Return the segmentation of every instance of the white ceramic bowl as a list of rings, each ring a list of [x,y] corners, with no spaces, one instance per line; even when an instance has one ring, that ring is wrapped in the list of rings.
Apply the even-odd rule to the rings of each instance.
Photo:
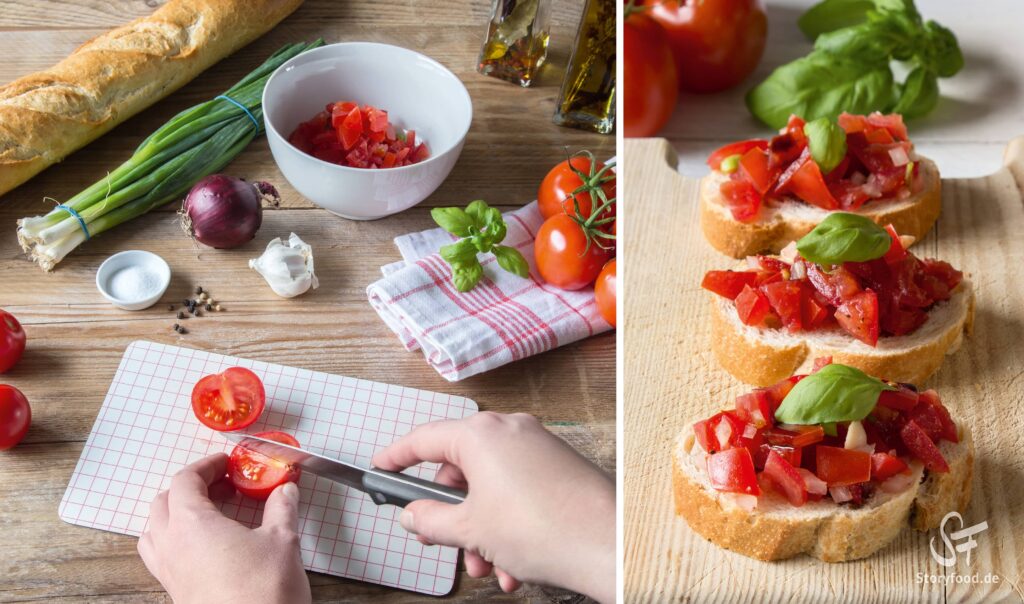
[[[96,285],[101,294],[115,306],[124,310],[139,310],[147,308],[156,303],[165,292],[170,283],[171,271],[166,261],[156,254],[141,250],[129,250],[112,255],[101,264],[96,275]],[[128,296],[118,297],[114,279],[127,277],[122,271],[132,271],[136,277],[141,276],[150,283],[152,287],[146,288],[147,296]]]
[[[263,95],[264,120],[271,152],[280,170],[293,187],[312,202],[342,217],[360,220],[376,219],[405,210],[419,203],[435,191],[448,175],[460,155],[472,118],[472,103],[465,86],[451,71],[432,59],[414,51],[390,45],[358,42],[333,44],[304,53],[281,65],[268,80]],[[430,152],[430,158],[413,165],[387,169],[364,169],[345,167],[322,161],[295,148],[286,140],[297,126],[322,111],[327,103],[346,100],[375,106],[388,112],[390,121],[398,127],[415,130],[418,140],[425,141]]]

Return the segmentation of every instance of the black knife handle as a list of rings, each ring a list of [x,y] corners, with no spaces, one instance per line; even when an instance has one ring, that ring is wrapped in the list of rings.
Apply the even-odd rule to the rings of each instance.
[[[463,502],[466,496],[465,492],[430,481],[405,474],[385,471],[374,468],[364,474],[362,482],[365,491],[377,505],[388,504],[403,507],[414,500],[429,499],[452,504],[458,504]]]

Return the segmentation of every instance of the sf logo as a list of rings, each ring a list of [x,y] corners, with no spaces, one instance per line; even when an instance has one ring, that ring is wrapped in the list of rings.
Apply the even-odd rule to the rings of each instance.
[[[962,516],[956,512],[950,512],[943,519],[940,526],[940,536],[945,548],[949,552],[948,556],[938,553],[935,548],[935,538],[930,539],[930,548],[933,559],[939,564],[945,567],[953,567],[956,563],[958,553],[966,553],[968,566],[970,565],[971,555],[971,550],[977,548],[977,542],[972,536],[988,529],[987,521],[965,528]],[[959,529],[947,535],[946,528],[947,523],[954,518],[960,525]]]

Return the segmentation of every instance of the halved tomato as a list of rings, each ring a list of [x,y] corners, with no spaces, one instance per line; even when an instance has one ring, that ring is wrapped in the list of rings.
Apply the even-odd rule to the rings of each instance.
[[[242,429],[252,424],[263,412],[266,400],[264,387],[259,377],[249,369],[238,367],[232,367],[219,374],[209,375],[199,380],[193,388],[191,399],[193,412],[199,421],[211,429],[219,431],[232,431]]]
[[[734,448],[707,455],[707,468],[709,480],[714,489],[721,491],[755,495],[761,495],[761,490],[758,484],[752,456],[749,450],[745,448]]]
[[[301,472],[299,468],[272,459],[258,452],[252,451],[238,444],[231,452],[228,467],[228,476],[237,490],[245,496],[259,500],[266,500],[278,486],[287,482],[298,482]],[[259,437],[295,447],[299,447],[298,441],[290,435],[279,431],[269,431],[254,434]]]

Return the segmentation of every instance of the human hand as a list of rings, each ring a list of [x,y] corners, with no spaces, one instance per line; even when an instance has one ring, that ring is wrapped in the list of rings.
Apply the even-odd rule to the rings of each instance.
[[[524,414],[507,415],[483,412],[462,420],[439,421],[421,425],[373,457],[373,466],[395,472],[425,461],[442,463],[437,482],[469,491],[466,500],[458,506],[425,499],[409,503],[400,516],[401,525],[427,543],[464,548],[467,573],[476,578],[495,572],[504,591],[514,591],[521,580],[565,587],[607,603],[615,601],[616,535],[615,490],[613,480],[560,439],[546,430],[534,417]]]
[[[204,458],[180,470],[173,478],[170,489],[157,495],[150,506],[149,530],[138,541],[138,550],[147,568],[160,582],[176,604],[203,602],[275,603],[280,602],[299,603],[311,601],[310,587],[301,561],[297,528],[298,486],[290,482],[278,487],[265,503],[262,526],[252,529],[224,516],[211,500],[231,498],[235,490],[226,474],[227,456],[222,453]]]

